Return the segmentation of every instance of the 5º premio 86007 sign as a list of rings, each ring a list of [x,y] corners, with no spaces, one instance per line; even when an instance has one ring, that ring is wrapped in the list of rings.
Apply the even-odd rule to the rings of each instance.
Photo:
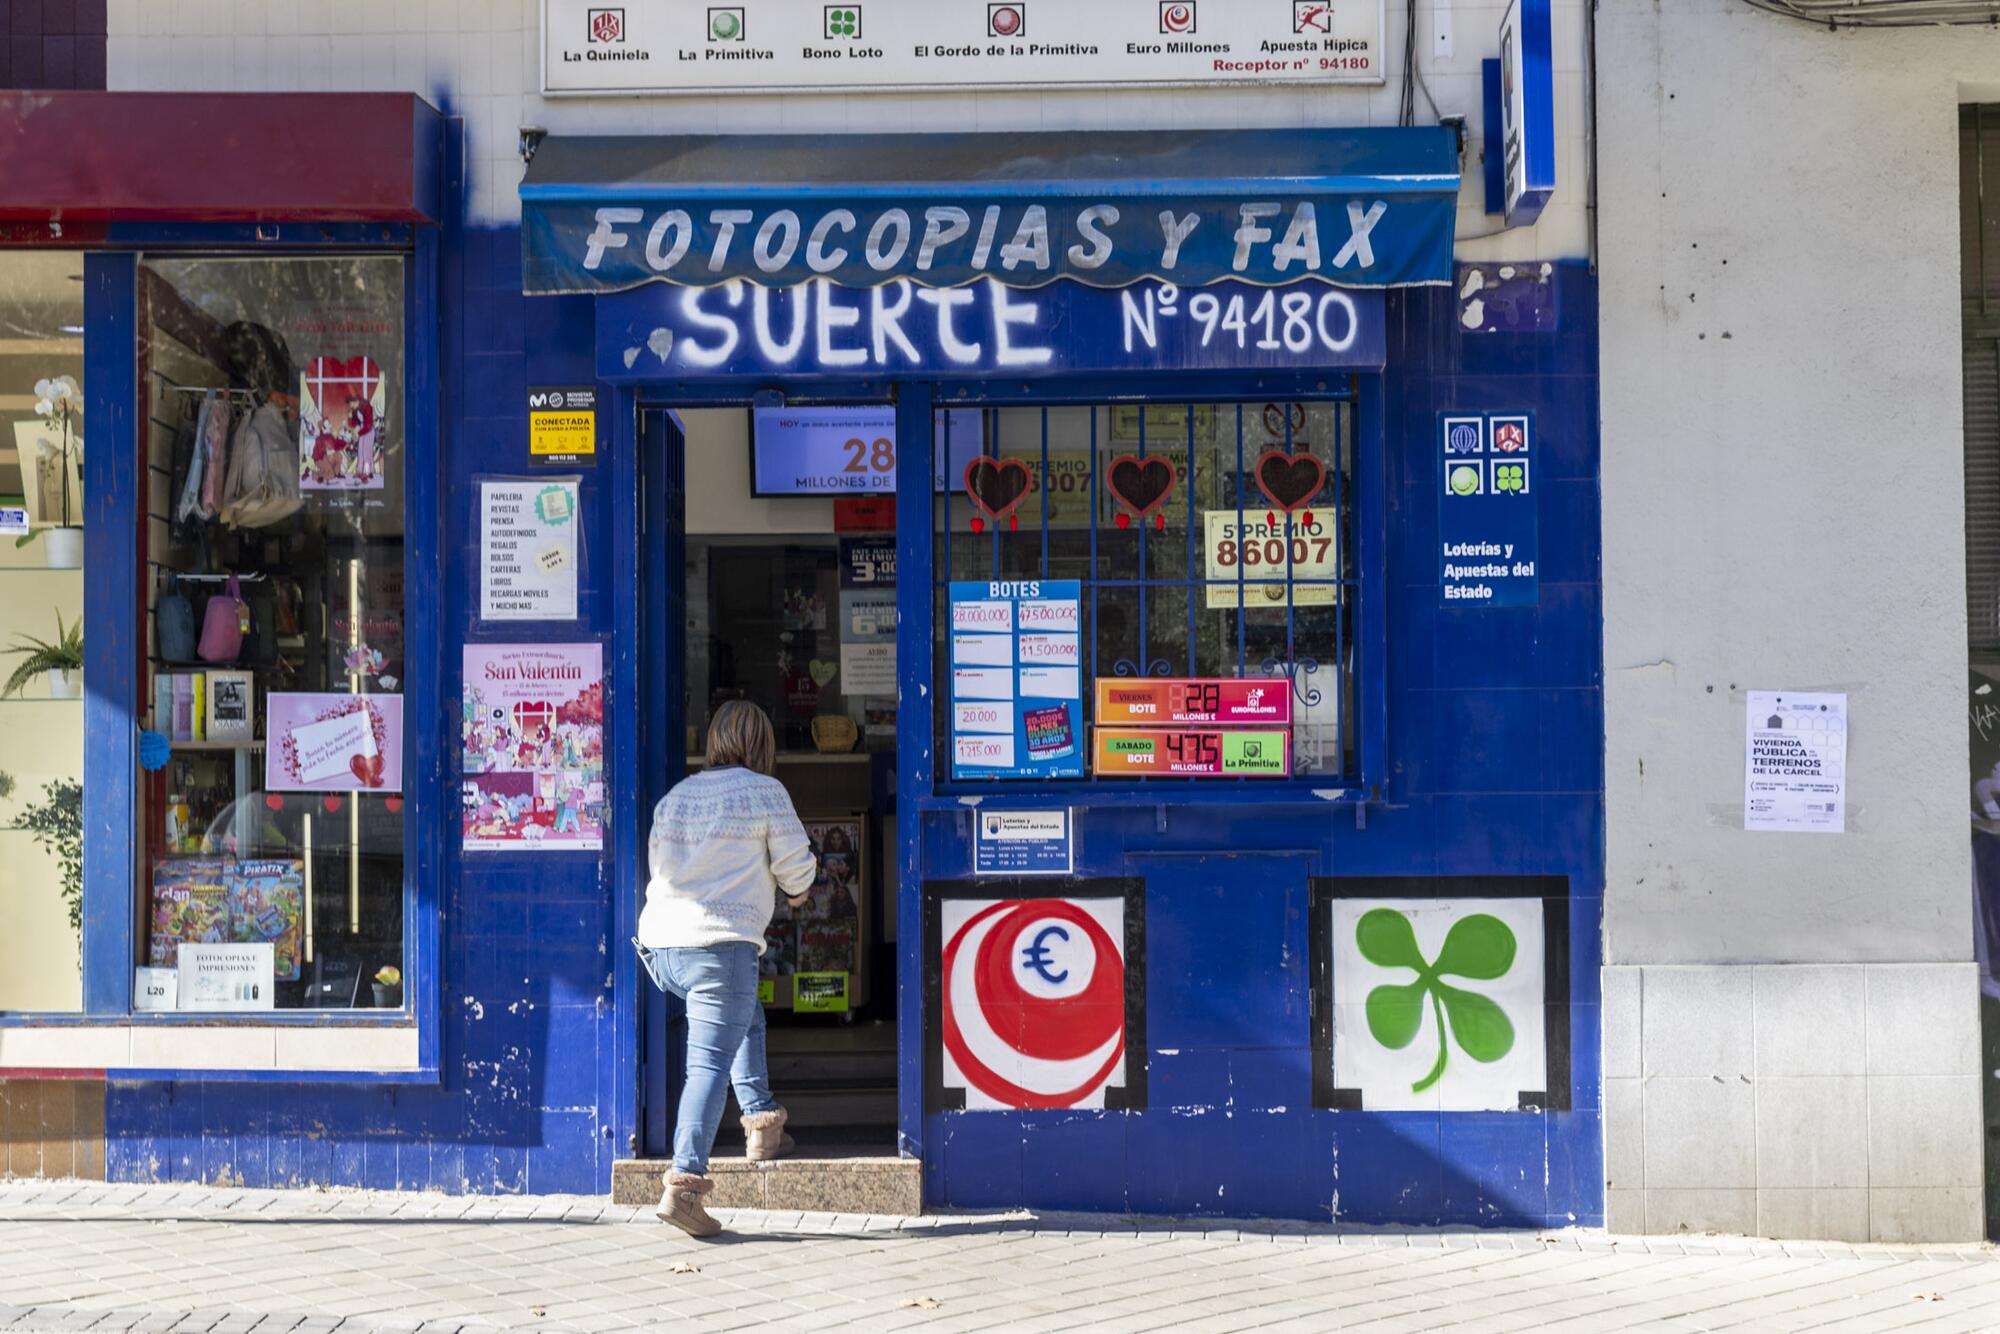
[[[1079,4],[1045,0],[872,0],[827,4],[820,0],[750,0],[738,5],[635,3],[607,6],[583,0],[546,0],[543,6],[544,92],[562,94],[707,93],[918,89],[1005,86],[1018,88],[1223,83],[1381,83],[1383,79],[1383,0],[1335,4],[1320,0],[1141,0]]]

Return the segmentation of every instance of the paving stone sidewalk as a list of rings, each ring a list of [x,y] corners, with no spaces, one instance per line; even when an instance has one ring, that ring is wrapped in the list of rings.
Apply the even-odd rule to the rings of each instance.
[[[0,1181],[0,1330],[184,1331],[193,1334],[477,1334],[500,1330],[574,1332],[646,1329],[1091,1330],[1367,1329],[1372,1331],[1925,1329],[2000,1330],[2000,1254],[1987,1247],[1848,1246],[1702,1237],[1611,1239],[1599,1233],[1447,1233],[1019,1214],[917,1218],[729,1213],[732,1236],[696,1243],[638,1210],[580,1197],[501,1198]]]

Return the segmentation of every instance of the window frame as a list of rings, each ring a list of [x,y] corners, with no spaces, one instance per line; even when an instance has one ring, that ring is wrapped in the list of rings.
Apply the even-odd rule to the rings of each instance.
[[[1267,504],[1248,500],[1241,489],[1256,461],[1245,434],[1246,400],[1185,393],[1177,398],[1109,399],[1092,405],[1037,402],[982,407],[981,457],[997,457],[999,423],[993,415],[1007,407],[1040,414],[1040,470],[1047,476],[1051,457],[1049,412],[1080,407],[1090,412],[1089,575],[1081,579],[1090,628],[1083,708],[1085,729],[1094,728],[1094,684],[1098,680],[1196,677],[1194,631],[1208,588],[1233,582],[1207,578],[1199,517],[1192,476],[1179,478],[1178,494],[1162,512],[1185,524],[1186,561],[1174,571],[1164,550],[1157,569],[1148,568],[1149,543],[1141,535],[1136,573],[1108,574],[1102,563],[1099,528],[1104,499],[1098,467],[1121,446],[1099,433],[1098,409],[1138,408],[1138,431],[1131,452],[1144,459],[1150,450],[1185,449],[1191,470],[1196,456],[1195,409],[1217,408],[1222,432],[1216,450],[1226,459],[1233,434],[1238,520],[1255,517]],[[1331,468],[1333,512],[1352,516],[1351,547],[1341,549],[1342,573],[1335,579],[1295,576],[1288,559],[1281,576],[1247,574],[1239,564],[1238,609],[1248,606],[1247,589],[1278,584],[1291,588],[1333,587],[1343,590],[1334,605],[1348,611],[1349,632],[1336,617],[1330,675],[1324,684],[1298,681],[1293,670],[1316,676],[1320,663],[1314,655],[1301,656],[1297,625],[1299,601],[1286,598],[1286,657],[1259,659],[1263,666],[1282,661],[1289,668],[1282,677],[1298,702],[1307,702],[1307,692],[1325,689],[1345,692],[1340,751],[1350,751],[1346,728],[1360,732],[1362,686],[1361,617],[1363,570],[1360,557],[1363,516],[1359,404],[1352,376],[1342,375],[1337,384],[1320,383],[1309,396],[1272,394],[1260,396],[1266,404],[1336,409],[1336,451],[1344,447],[1351,458],[1346,478]],[[1070,791],[1159,794],[1160,790],[1343,788],[1361,780],[1362,747],[1352,744],[1352,764],[1337,771],[1295,774],[1285,779],[1171,777],[1105,780],[1088,771],[1083,777],[1046,780],[1042,783]],[[943,492],[944,524],[933,532],[933,598],[942,600],[959,577],[951,567],[960,542],[976,547],[988,538],[958,534],[954,525],[971,513],[955,483]],[[1155,658],[1146,645],[1149,603],[1158,592],[1187,596],[1188,671],[1178,672],[1173,648]],[[1141,659],[1100,660],[1101,609],[1107,596],[1136,591]],[[1038,783],[1032,778],[950,778],[950,764],[940,760],[937,791],[956,796],[984,795]],[[1152,407],[1187,408],[1184,432],[1148,439],[1146,412]],[[1030,493],[1040,498],[1039,578],[1051,579],[1050,494],[1044,486]],[[936,744],[941,754],[948,743],[949,692],[940,685],[933,705]],[[1235,637],[1235,670],[1239,678],[1246,669],[1247,624],[1239,609]],[[1294,449],[1293,417],[1286,413],[1283,441],[1287,453]],[[1001,533],[995,528],[990,540],[997,560]],[[1352,650],[1352,669],[1343,668],[1344,650]],[[949,668],[934,662],[934,682]],[[945,636],[938,636],[936,652],[944,652]],[[997,572],[996,578],[1031,577]]]
[[[424,721],[437,717],[443,667],[440,630],[443,561],[438,486],[442,433],[439,292],[441,238],[438,227],[397,224],[267,224],[122,226],[109,245],[84,248],[86,420],[101,423],[85,453],[84,875],[81,1010],[67,1013],[0,1012],[0,1068],[79,1070],[110,1077],[435,1083],[439,1074],[440,961],[439,908],[446,851],[424,832],[440,826],[442,794],[420,779],[407,784],[404,795],[404,1008],[394,1011],[139,1012],[132,1007],[139,925],[138,752],[141,674],[145,649],[145,554],[139,537],[147,484],[140,471],[138,269],[143,256],[279,259],[393,254],[404,263],[405,433],[405,768],[413,776],[437,771],[444,741]]]

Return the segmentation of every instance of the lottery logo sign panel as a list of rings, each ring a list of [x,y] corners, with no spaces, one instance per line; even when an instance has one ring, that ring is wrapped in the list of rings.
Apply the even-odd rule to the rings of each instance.
[[[933,1110],[1124,1108],[1144,1106],[1143,913],[1137,882],[1099,882],[1112,892],[1049,894],[1045,888],[986,881],[971,893],[964,885],[935,885],[925,907],[932,965],[927,971],[928,1100]]]

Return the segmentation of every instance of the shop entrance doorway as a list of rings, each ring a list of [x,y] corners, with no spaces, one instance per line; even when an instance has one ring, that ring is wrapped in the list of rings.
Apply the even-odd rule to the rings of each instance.
[[[653,509],[665,532],[644,598],[662,620],[647,649],[663,663],[649,670],[674,715],[652,731],[653,770],[668,784],[702,767],[712,713],[726,700],[748,699],[772,717],[778,744],[777,776],[792,796],[819,858],[819,876],[802,911],[780,906],[767,935],[761,980],[774,1091],[787,1109],[800,1154],[864,1150],[889,1154],[896,1146],[895,911],[896,827],[891,795],[895,736],[895,600],[893,510],[885,491],[872,505],[843,503],[868,494],[851,488],[877,475],[868,452],[883,441],[882,486],[893,484],[892,408],[885,406],[771,412],[738,407],[646,412],[640,433],[663,499]],[[644,1079],[643,1151],[648,1157],[669,1155],[686,1032],[679,1002],[648,989],[640,1033]],[[858,471],[826,476],[795,452],[806,430],[845,432],[861,442]],[[733,1100],[717,1142],[718,1155],[739,1151],[741,1133]],[[835,448],[834,461],[844,470],[854,452]],[[833,493],[844,481],[850,489],[838,507]]]

